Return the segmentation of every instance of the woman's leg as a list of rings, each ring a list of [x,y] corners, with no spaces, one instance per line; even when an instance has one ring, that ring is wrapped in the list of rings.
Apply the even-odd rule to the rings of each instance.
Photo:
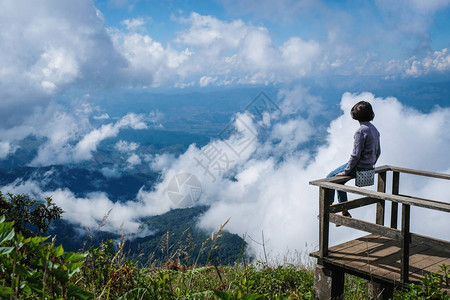
[[[346,163],[341,166],[337,168],[331,172],[327,175],[327,178],[336,176],[338,174],[344,171],[347,166],[347,163]],[[347,201],[347,195],[345,192],[339,191],[338,192],[338,201],[339,203]],[[333,190],[331,190],[329,201],[329,202],[331,205],[334,201],[334,197],[335,191]]]

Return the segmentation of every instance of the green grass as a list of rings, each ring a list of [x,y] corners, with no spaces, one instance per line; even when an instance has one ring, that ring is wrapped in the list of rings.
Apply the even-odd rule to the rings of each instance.
[[[211,263],[206,265],[195,264],[188,266],[181,263],[179,259],[168,259],[162,264],[153,264],[142,266],[127,258],[123,251],[124,239],[117,243],[110,240],[104,241],[100,247],[90,249],[84,253],[65,252],[62,246],[55,246],[55,241],[47,238],[35,237],[25,237],[14,230],[14,222],[8,222],[0,215],[0,298],[5,299],[248,299],[314,299],[314,279],[313,264],[304,262],[299,255],[297,263],[287,262],[257,262],[248,264],[243,260],[232,265],[216,265],[214,257],[218,240],[222,235],[223,224],[217,233],[212,234],[203,244],[201,252],[209,257]],[[448,295],[439,288],[443,283],[448,285],[450,266],[443,265],[440,272],[426,277],[420,285],[410,285],[408,289],[395,291],[393,299],[450,299]],[[346,275],[344,299],[369,299],[367,281],[350,275]]]

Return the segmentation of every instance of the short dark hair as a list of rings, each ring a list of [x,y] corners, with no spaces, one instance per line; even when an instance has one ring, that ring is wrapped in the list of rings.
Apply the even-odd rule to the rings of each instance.
[[[370,121],[374,119],[375,115],[373,111],[372,107],[370,103],[365,101],[360,101],[353,106],[351,110],[351,114],[352,118],[361,122]]]

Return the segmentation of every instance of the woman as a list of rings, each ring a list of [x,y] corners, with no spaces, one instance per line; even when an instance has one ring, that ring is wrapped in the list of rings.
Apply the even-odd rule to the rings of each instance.
[[[348,162],[330,173],[327,177],[340,176],[347,176],[356,177],[356,170],[364,170],[373,169],[375,164],[379,157],[381,152],[380,143],[380,135],[375,126],[371,122],[375,117],[371,104],[365,101],[360,101],[351,108],[351,115],[353,119],[359,121],[360,125],[359,129],[355,132],[353,150]],[[338,190],[338,201],[339,203],[347,201],[347,193]],[[334,202],[334,190],[332,190],[330,198],[330,204]],[[342,213],[343,216],[352,217],[346,209]]]

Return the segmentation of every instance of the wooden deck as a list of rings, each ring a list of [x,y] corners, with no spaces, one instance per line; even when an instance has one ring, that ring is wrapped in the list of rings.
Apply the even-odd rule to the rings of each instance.
[[[318,259],[315,271],[315,298],[320,299],[341,299],[344,293],[344,276],[346,272],[369,280],[371,297],[379,299],[391,299],[394,287],[400,285],[405,286],[412,282],[420,282],[424,275],[437,272],[443,264],[450,265],[450,243],[448,239],[442,240],[411,232],[411,206],[426,208],[429,212],[436,211],[450,213],[450,203],[448,199],[441,201],[427,199],[401,194],[399,185],[401,173],[446,180],[450,180],[450,174],[437,173],[403,168],[392,166],[380,166],[375,171],[378,175],[377,190],[373,191],[368,189],[343,185],[352,177],[346,176],[339,176],[311,181],[310,184],[319,187],[319,251],[309,254]],[[370,235],[335,246],[329,248],[330,223],[370,233]],[[346,217],[339,214],[344,211],[375,205],[375,222]],[[362,196],[353,200],[332,205],[329,200],[332,195],[333,189]],[[392,172],[392,193],[386,191],[388,172]],[[386,203],[391,204],[391,215],[387,217],[385,209]],[[450,289],[444,282],[442,288],[450,292]],[[384,223],[390,219],[390,224]],[[401,219],[397,220],[400,212]]]
[[[377,279],[390,282],[396,285],[400,283],[401,267],[401,243],[389,238],[377,235],[368,235],[363,237],[329,248],[328,256],[321,259],[322,263],[340,267],[345,270],[345,272],[369,279]],[[431,274],[439,271],[442,264],[450,265],[450,258],[448,253],[443,251],[439,251],[424,245],[415,245],[410,247],[409,263],[409,281],[418,284],[425,274]],[[320,258],[319,251],[309,254],[314,257]],[[444,290],[450,291],[450,287],[442,286]]]

